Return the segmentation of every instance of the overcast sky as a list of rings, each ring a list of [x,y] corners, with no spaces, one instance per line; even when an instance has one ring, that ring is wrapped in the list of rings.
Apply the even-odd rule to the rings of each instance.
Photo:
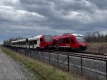
[[[106,34],[107,32],[107,0],[0,0],[0,43],[4,42],[2,41],[11,38],[15,38],[19,36],[24,37],[31,37],[36,35],[43,34],[59,35],[65,33],[77,33],[85,35],[86,32],[98,31],[103,34]]]

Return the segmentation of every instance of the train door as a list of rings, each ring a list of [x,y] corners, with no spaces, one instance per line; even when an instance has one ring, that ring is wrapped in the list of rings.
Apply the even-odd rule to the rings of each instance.
[[[55,40],[55,47],[58,47],[58,40],[59,39]]]
[[[39,42],[40,40],[39,46],[42,50],[46,45],[44,40],[42,39],[44,38],[40,38]]]
[[[26,38],[26,42],[24,44],[24,48],[29,48],[29,43],[28,38]]]
[[[65,39],[66,43],[65,41],[66,44],[66,47],[69,48],[70,46],[70,38],[68,37],[66,38]]]
[[[36,50],[37,44],[37,40],[34,40],[34,47]]]
[[[40,39],[37,39],[37,47],[41,48],[40,47]]]
[[[73,38],[71,38],[70,41],[70,46],[71,48],[75,48],[76,46],[75,42]]]

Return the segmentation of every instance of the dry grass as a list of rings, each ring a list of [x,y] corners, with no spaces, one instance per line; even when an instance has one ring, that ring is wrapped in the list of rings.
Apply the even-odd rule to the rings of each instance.
[[[88,47],[94,48],[98,48],[102,46],[107,47],[107,43],[88,43]]]
[[[103,53],[107,53],[107,43],[88,43],[88,47],[87,51],[90,52],[95,52],[100,53],[98,52]]]

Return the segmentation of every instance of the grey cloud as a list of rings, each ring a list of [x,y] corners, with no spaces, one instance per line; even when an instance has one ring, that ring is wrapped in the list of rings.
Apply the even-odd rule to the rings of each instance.
[[[107,0],[88,0],[86,1],[90,1],[90,2],[95,4],[99,9],[107,9]]]
[[[45,23],[47,22],[48,24],[48,22],[53,23],[57,23],[57,25],[60,25],[61,25],[62,26],[60,26],[58,27],[61,27],[63,26],[60,24],[64,22],[65,23],[70,22],[73,23],[71,22],[76,22],[76,20],[73,20],[71,21],[63,19],[63,16],[69,15],[70,10],[71,11],[75,11],[79,10],[78,11],[82,10],[86,11],[86,9],[88,13],[90,11],[92,14],[91,10],[92,11],[94,10],[90,7],[92,7],[91,5],[89,6],[84,6],[85,4],[85,2],[76,0],[77,1],[73,0],[70,2],[66,2],[62,0],[53,0],[55,1],[51,0],[43,1],[38,0],[34,1],[33,2],[28,0],[29,1],[20,0],[20,2],[22,2],[23,7],[27,10],[33,12],[37,12],[37,13],[42,15],[45,16],[46,20],[47,19]],[[77,22],[79,23],[78,20]],[[42,3],[42,7],[41,5]],[[66,23],[65,25],[67,25]],[[58,26],[56,26],[57,28]],[[68,25],[70,24],[71,25],[70,23]]]
[[[107,18],[107,9],[106,11],[107,4],[106,6],[107,1],[105,0],[100,1],[96,0],[21,0],[14,2],[8,0],[2,0],[3,4],[2,5],[1,3],[2,7],[0,5],[0,37],[1,35],[3,39],[0,39],[1,40],[19,36],[19,35],[28,37],[40,34],[53,34],[51,35],[61,34],[66,32],[77,33],[85,34],[85,32],[92,31],[100,31],[104,33],[104,31],[107,31],[106,28],[107,22],[106,24]],[[3,10],[2,8],[3,6]]]
[[[72,19],[74,20],[66,20],[61,17],[64,16],[69,15],[69,12],[72,11],[82,11],[80,12],[81,14],[83,10],[83,12],[87,12],[86,13],[89,17],[93,17],[95,12],[93,11],[96,10],[96,6],[94,4],[90,4],[93,2],[87,1],[87,2],[84,0],[72,0],[68,2],[66,2],[63,0],[52,0],[42,1],[38,0],[34,1],[28,0],[20,0],[20,2],[21,2],[24,9],[30,12],[37,12],[37,13],[42,15],[47,19],[44,21],[39,21],[41,22],[38,21],[37,23],[42,26],[50,26],[52,28],[56,28],[56,27],[60,29],[61,28],[65,29],[68,28],[77,29],[74,27],[78,26],[87,26],[80,23],[84,21],[79,22],[79,21]],[[85,27],[83,28],[86,29]],[[85,17],[84,15],[83,17]]]

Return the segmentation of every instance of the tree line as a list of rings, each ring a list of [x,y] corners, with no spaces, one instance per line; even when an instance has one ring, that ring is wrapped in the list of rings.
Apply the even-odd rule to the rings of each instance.
[[[11,45],[11,41],[20,40],[18,39],[23,39],[23,37],[19,36],[20,37],[13,38],[7,39],[9,40],[4,40],[3,45]]]
[[[85,38],[88,43],[93,42],[107,42],[107,34],[105,35],[99,33],[99,31],[94,31],[96,32],[86,32],[86,34]]]

